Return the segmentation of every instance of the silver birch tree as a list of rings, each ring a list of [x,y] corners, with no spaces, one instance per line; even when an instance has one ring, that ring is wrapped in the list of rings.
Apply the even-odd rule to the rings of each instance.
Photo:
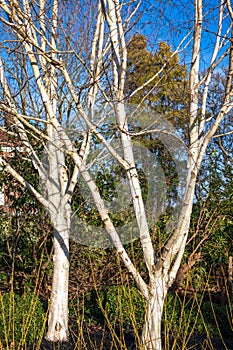
[[[79,173],[88,187],[105,228],[123,262],[135,281],[146,302],[146,311],[142,337],[143,347],[148,350],[162,350],[161,324],[164,302],[169,288],[173,283],[182,259],[188,235],[198,171],[207,147],[222,121],[232,111],[232,46],[229,35],[232,29],[232,10],[230,2],[219,1],[216,35],[210,62],[205,74],[200,78],[200,63],[202,52],[202,35],[204,5],[201,0],[195,0],[193,30],[186,35],[175,53],[192,37],[192,60],[189,72],[189,92],[190,90],[188,164],[184,194],[181,209],[173,231],[159,254],[155,251],[150,233],[149,221],[142,195],[142,190],[136,165],[132,138],[134,134],[130,132],[124,93],[127,65],[127,52],[126,35],[127,27],[140,5],[140,0],[126,15],[123,11],[126,4],[117,0],[99,0],[89,61],[84,62],[80,53],[70,46],[70,53],[86,71],[88,79],[88,89],[86,100],[87,110],[82,104],[74,81],[64,58],[66,53],[60,49],[59,2],[41,0],[37,3],[32,1],[7,1],[1,0],[0,7],[2,11],[1,22],[14,35],[26,58],[36,83],[38,94],[42,100],[44,114],[43,118],[21,113],[4,72],[3,59],[0,66],[0,75],[2,90],[1,112],[10,115],[23,143],[25,152],[36,168],[44,185],[46,195],[38,191],[17,172],[0,155],[0,165],[10,174],[31,191],[39,202],[48,210],[54,229],[54,272],[47,338],[52,341],[68,339],[68,308],[69,241],[71,225],[71,210],[70,203]],[[104,147],[126,172],[130,189],[130,193],[148,275],[148,284],[143,278],[128,256],[120,236],[110,217],[108,209],[90,172],[90,166],[87,162],[92,135],[95,135]],[[61,79],[71,100],[70,106],[83,124],[83,140],[79,152],[58,117],[58,90]],[[106,102],[114,107],[115,120],[124,154],[119,153],[99,129],[94,118],[94,105],[98,94]],[[217,115],[211,116],[208,112],[208,98],[213,72],[227,57],[229,61],[225,96]],[[47,146],[47,170],[32,146],[28,137],[28,130]],[[73,160],[74,168],[72,175],[67,173],[66,163],[67,155]],[[29,120],[38,120],[46,127],[42,130],[32,125]],[[161,73],[162,69],[140,88],[141,90]],[[49,4],[51,7],[47,16],[46,8]],[[110,81],[110,87],[106,89],[106,81]]]
[[[77,181],[78,171],[77,165],[74,169],[69,182],[65,163],[64,138],[68,138],[66,134],[59,130],[60,125],[57,119],[58,111],[57,103],[58,95],[58,70],[51,62],[57,58],[58,1],[51,2],[50,17],[46,16],[46,1],[41,0],[38,7],[39,15],[34,24],[31,22],[32,12],[31,4],[25,0],[21,6],[17,3],[0,3],[7,18],[2,21],[8,24],[12,21],[18,44],[23,46],[31,68],[30,72],[35,78],[37,87],[44,109],[44,116],[40,119],[36,113],[31,117],[45,125],[44,132],[40,131],[28,123],[28,117],[19,113],[10,88],[5,77],[3,61],[0,61],[2,94],[2,111],[10,117],[11,122],[15,125],[25,152],[39,173],[43,189],[40,193],[7,163],[5,159],[1,156],[1,166],[23,185],[29,189],[40,203],[48,210],[54,229],[53,279],[49,313],[47,339],[53,341],[68,340],[68,288],[69,266],[69,236],[71,216],[70,200]],[[28,138],[28,128],[38,136],[47,149],[47,160],[45,164],[34,149]],[[97,89],[93,83],[88,95],[88,101],[89,107],[93,103]],[[86,134],[86,142],[84,142],[79,154],[85,161],[85,154],[88,149],[88,134]],[[90,66],[93,67],[96,59],[94,50],[91,59]],[[93,68],[91,79],[95,79],[98,69]],[[95,46],[95,36],[93,40]],[[52,125],[54,120],[56,125]],[[25,36],[27,40],[23,41]]]

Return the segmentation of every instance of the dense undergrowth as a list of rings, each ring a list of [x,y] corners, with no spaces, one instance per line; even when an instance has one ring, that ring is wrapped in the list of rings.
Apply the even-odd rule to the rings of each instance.
[[[123,286],[118,285],[99,289],[94,289],[86,293],[78,294],[70,299],[70,341],[66,344],[60,344],[60,348],[93,349],[141,349],[140,337],[144,318],[144,301],[135,287]],[[232,308],[230,303],[218,304],[212,300],[211,295],[206,293],[174,293],[169,293],[165,305],[163,321],[163,339],[164,349],[216,349],[232,349],[233,345]],[[1,293],[0,306],[0,329],[1,349],[44,349],[56,346],[45,341],[44,337],[46,333],[46,322],[48,307],[47,302],[35,292],[26,291],[21,295],[10,292]]]
[[[0,255],[0,350],[21,350],[78,349],[83,350],[142,349],[141,338],[145,307],[143,299],[134,285],[132,280],[120,260],[116,256],[113,249],[99,250],[77,245],[75,242],[71,242],[71,259],[69,294],[69,327],[70,337],[69,342],[61,344],[50,343],[45,340],[52,272],[52,240],[51,228],[45,214],[40,217],[35,217],[32,224],[31,218],[21,218],[1,219],[1,246],[4,247]],[[197,262],[189,272],[178,289],[174,288],[168,294],[164,309],[162,329],[164,350],[209,350],[233,350],[233,324],[232,295],[224,269],[221,277],[216,278],[216,266],[208,265],[208,260]],[[131,258],[146,280],[146,270],[138,242],[134,243],[126,247]],[[44,235],[38,234],[40,230]]]

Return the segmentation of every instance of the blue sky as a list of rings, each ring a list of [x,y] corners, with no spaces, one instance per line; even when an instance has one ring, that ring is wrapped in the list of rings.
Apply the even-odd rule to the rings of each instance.
[[[166,41],[175,50],[183,38],[192,30],[194,22],[194,1],[162,1],[149,1],[141,7],[143,13],[141,18],[134,30],[147,36],[148,42],[148,49],[152,51],[156,50],[159,41]],[[219,11],[219,0],[215,0],[213,1],[203,1],[203,21],[201,62],[200,60],[201,69],[205,69],[208,67],[216,37]],[[192,32],[184,43],[185,49],[180,54],[180,58],[188,67],[191,61],[192,47]],[[231,21],[230,20],[229,16],[225,16],[223,24],[223,34],[225,35]],[[227,46],[229,45],[229,41],[227,39]],[[227,64],[226,60],[223,64]],[[190,41],[189,45],[186,44]]]

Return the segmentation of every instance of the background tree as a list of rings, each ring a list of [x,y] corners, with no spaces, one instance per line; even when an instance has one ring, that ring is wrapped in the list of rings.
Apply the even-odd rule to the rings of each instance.
[[[164,116],[174,124],[178,128],[187,128],[188,114],[188,76],[187,67],[179,62],[178,53],[174,51],[166,42],[159,42],[158,47],[154,54],[147,49],[147,38],[141,34],[135,34],[130,40],[127,46],[128,57],[125,90],[125,94],[130,103],[138,104],[142,104],[147,106]]]

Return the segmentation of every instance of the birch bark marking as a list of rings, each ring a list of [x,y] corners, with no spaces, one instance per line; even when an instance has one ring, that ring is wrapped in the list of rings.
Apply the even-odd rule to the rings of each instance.
[[[198,115],[198,108],[199,84],[198,86],[199,80],[199,75],[200,53],[201,36],[202,26],[202,0],[195,0],[195,14],[194,35],[194,39],[193,50],[191,67],[190,76],[190,127],[190,138],[191,152],[193,157],[193,161],[196,162],[197,156],[199,151],[198,128],[198,123],[197,119]]]
[[[161,277],[156,277],[156,288],[153,288],[153,291],[151,291],[150,296],[146,302],[146,310],[144,323],[143,327],[142,338],[143,346],[144,344],[146,350],[162,350],[161,327],[164,302],[166,295],[165,289],[164,288],[164,284]]]
[[[54,229],[54,236],[53,275],[52,288],[49,308],[48,331],[46,337],[48,340],[55,341],[63,341],[68,339],[68,290],[69,268],[69,241],[71,214],[70,204],[64,201],[64,198],[68,184],[65,163],[65,157],[62,149],[61,144],[55,135],[57,134],[53,127],[49,126],[51,129],[48,133],[56,143],[55,146],[48,143],[48,156],[49,172],[46,187],[49,204],[48,210]]]
[[[54,248],[53,263],[53,276],[51,298],[49,308],[48,329],[46,339],[53,341],[61,341],[68,340],[68,293],[69,271],[69,242],[71,215],[71,211],[70,204],[64,200],[68,184],[68,178],[65,163],[64,144],[58,132],[53,125],[48,124],[48,134],[53,143],[48,143],[48,156],[49,174],[47,183],[48,199],[50,203],[49,208],[50,217],[54,227],[54,240],[53,244]],[[57,115],[57,87],[58,81],[56,68],[51,64],[49,72],[46,72],[46,88],[54,117]],[[52,13],[51,45],[53,49],[51,55],[52,59],[56,59],[56,48],[58,5],[58,1],[54,0],[53,4]],[[49,114],[46,120],[52,121]],[[43,21],[41,26],[44,26]]]
[[[49,307],[48,329],[46,338],[51,341],[63,341],[68,340],[68,288],[69,266],[69,232],[70,228],[69,223],[70,210],[68,207],[65,212],[58,209],[59,211],[55,213],[56,218],[51,218],[54,223],[54,239],[53,272],[53,276],[51,296]]]

